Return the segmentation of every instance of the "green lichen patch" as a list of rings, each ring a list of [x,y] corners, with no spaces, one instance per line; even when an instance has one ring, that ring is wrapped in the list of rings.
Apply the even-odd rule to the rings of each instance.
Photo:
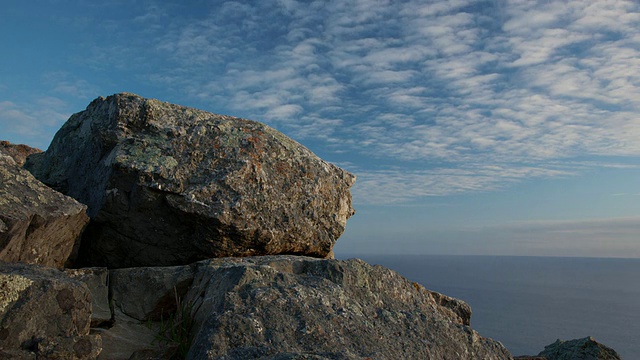
[[[0,274],[0,312],[4,312],[5,308],[10,304],[18,299],[22,291],[28,288],[33,282],[33,281],[23,276],[17,275],[12,275]]]

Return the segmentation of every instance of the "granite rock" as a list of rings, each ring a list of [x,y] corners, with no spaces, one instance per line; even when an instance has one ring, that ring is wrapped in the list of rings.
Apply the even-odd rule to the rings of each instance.
[[[184,300],[193,310],[193,343],[187,359],[359,359],[511,359],[509,352],[499,343],[483,337],[466,325],[470,321],[458,309],[469,308],[460,301],[450,298],[443,302],[443,296],[427,290],[419,284],[412,283],[393,271],[379,266],[372,266],[360,260],[324,260],[305,257],[285,256],[267,256],[236,259],[214,259],[198,263],[193,284]]]
[[[109,271],[105,268],[83,268],[81,269],[66,269],[65,272],[70,278],[77,280],[85,284],[88,288],[91,294],[92,306],[91,327],[107,326],[113,321],[113,316],[111,306],[109,286]]]
[[[69,278],[64,272],[51,268],[25,264],[0,264],[0,328],[0,353],[4,352],[16,358],[29,358],[32,353],[39,359],[95,359],[101,350],[101,340],[99,336],[90,334],[91,304],[91,294],[84,283]]]
[[[345,228],[347,219],[354,213],[349,189],[356,179],[353,175],[320,159],[303,146],[271,128],[258,122],[220,115],[124,93],[94,100],[85,111],[73,115],[60,129],[46,152],[29,156],[25,167],[46,184],[88,205],[88,213],[92,220],[83,238],[81,256],[85,265],[117,267],[181,265],[212,257],[293,254],[326,257],[332,253],[332,247]]]
[[[78,249],[80,236],[89,219],[86,213],[86,207],[73,199],[51,189],[36,179],[27,171],[21,168],[12,156],[7,155],[4,149],[0,148],[0,261],[9,262],[20,262],[45,265],[60,268],[73,262]]]
[[[537,355],[545,358],[548,360],[620,360],[620,358],[616,351],[598,342],[592,337],[583,338],[566,341],[558,340],[552,344],[545,346],[544,350]]]
[[[166,318],[176,311],[177,299],[181,299],[190,287],[194,276],[194,269],[190,266],[174,266],[172,267],[148,267],[116,269],[110,271],[110,284],[111,300],[113,304],[116,318],[122,314],[141,322],[152,321],[159,321],[162,317]]]

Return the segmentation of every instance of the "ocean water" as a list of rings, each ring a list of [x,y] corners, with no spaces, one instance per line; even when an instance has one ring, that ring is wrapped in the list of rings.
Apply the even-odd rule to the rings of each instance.
[[[415,281],[434,291],[466,301],[472,308],[471,326],[483,336],[495,339],[507,347],[513,355],[535,355],[557,339],[567,340],[589,336],[617,351],[623,359],[640,359],[640,259],[481,256],[393,255],[376,256],[368,255],[338,256],[342,259],[358,257],[372,264],[379,264],[397,271],[411,281]]]

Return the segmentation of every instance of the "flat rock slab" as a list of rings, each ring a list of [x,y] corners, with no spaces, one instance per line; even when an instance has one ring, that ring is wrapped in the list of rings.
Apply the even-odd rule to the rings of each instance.
[[[85,266],[124,267],[182,265],[213,257],[283,254],[302,254],[317,257],[330,257],[334,244],[345,228],[347,220],[353,213],[350,190],[356,177],[319,158],[306,148],[279,132],[261,123],[207,112],[144,98],[131,94],[118,94],[94,100],[85,111],[73,115],[58,132],[46,153],[30,155],[25,166],[41,181],[87,205],[92,220],[84,236],[80,253]]]
[[[86,211],[86,207],[75,200],[48,187],[33,177],[31,173],[21,168],[17,162],[0,147],[0,261],[32,263],[61,268],[72,263],[77,253],[81,234],[89,220]]]

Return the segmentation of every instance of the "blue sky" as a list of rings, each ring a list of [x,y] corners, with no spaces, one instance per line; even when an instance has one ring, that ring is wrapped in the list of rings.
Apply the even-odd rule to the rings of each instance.
[[[0,138],[45,149],[60,126],[73,113],[83,110],[93,98],[124,91],[210,111],[263,121],[311,148],[316,154],[358,175],[353,191],[356,213],[335,249],[340,254],[377,253],[472,254],[640,257],[640,5],[633,1],[434,0],[430,1],[298,1],[290,0],[242,1],[8,1],[3,2],[0,25],[3,48],[0,58]]]

